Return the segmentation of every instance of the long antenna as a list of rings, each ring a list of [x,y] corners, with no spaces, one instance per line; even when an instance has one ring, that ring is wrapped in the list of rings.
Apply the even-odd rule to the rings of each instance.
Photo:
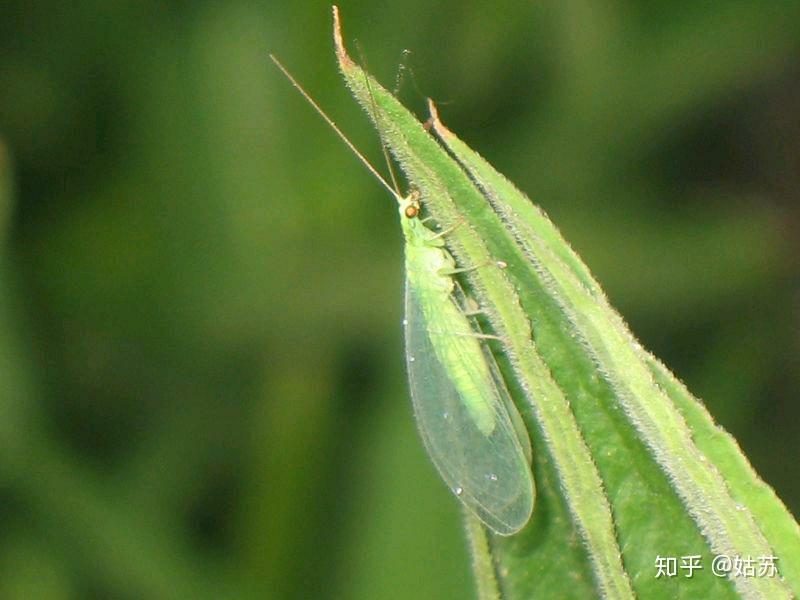
[[[364,65],[364,78],[370,100],[371,110],[379,135],[381,147],[390,176],[392,184],[395,189],[399,194],[399,185],[392,163],[389,151],[386,144],[384,131],[381,117],[370,81],[369,71],[365,56],[360,44],[356,43],[362,64]]]
[[[270,54],[269,56],[274,63],[315,110],[357,157],[370,172],[398,201],[402,201],[402,197],[381,175],[334,122],[312,98],[274,55]]]

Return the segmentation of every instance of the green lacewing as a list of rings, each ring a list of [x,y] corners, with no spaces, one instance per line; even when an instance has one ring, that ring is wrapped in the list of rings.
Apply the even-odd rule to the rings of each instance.
[[[465,507],[491,530],[502,535],[513,535],[526,524],[532,514],[535,492],[531,468],[531,446],[521,418],[510,397],[493,357],[486,346],[484,334],[466,308],[466,298],[453,275],[461,271],[445,245],[446,232],[434,232],[420,216],[423,199],[415,190],[404,197],[386,181],[276,58],[271,55],[273,62],[359,159],[397,201],[405,240],[405,261],[406,281],[404,326],[406,346],[406,361],[415,419],[428,454],[443,479]],[[335,36],[340,47],[338,16],[334,11]],[[503,268],[502,263],[485,268]]]
[[[445,248],[442,236],[424,226],[413,203],[417,202],[413,193],[400,202],[401,222],[405,240],[406,269],[405,328],[407,368],[416,421],[427,451],[442,477],[465,506],[493,531],[503,535],[514,534],[526,524],[533,510],[534,490],[530,467],[530,444],[520,417],[509,396],[498,370],[477,326],[458,301],[457,286],[452,274],[458,271],[453,257]]]

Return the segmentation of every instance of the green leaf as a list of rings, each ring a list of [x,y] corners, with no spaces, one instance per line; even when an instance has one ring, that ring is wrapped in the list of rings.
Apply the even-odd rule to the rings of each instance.
[[[453,227],[446,244],[462,268],[504,261],[507,269],[477,268],[464,274],[464,283],[485,311],[487,324],[503,341],[494,350],[532,440],[537,499],[532,519],[518,535],[507,537],[496,536],[467,521],[480,597],[527,598],[534,597],[685,598],[789,598],[800,592],[800,529],[770,488],[758,478],[734,442],[669,371],[639,345],[587,269],[546,216],[494,168],[444,127],[431,103],[431,125],[441,144],[391,95],[346,55],[336,17],[334,37],[340,68],[352,93],[373,119],[384,143],[399,163],[412,187],[419,190],[425,210],[444,228]],[[718,555],[753,561],[757,574],[722,577],[712,573],[712,561]],[[677,558],[677,577],[657,577],[656,558]],[[780,577],[757,573],[767,556],[775,556]],[[686,578],[681,557],[698,556],[701,567]]]

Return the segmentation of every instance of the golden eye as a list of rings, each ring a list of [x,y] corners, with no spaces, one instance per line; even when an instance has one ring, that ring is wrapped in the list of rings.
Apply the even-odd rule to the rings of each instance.
[[[419,215],[420,208],[417,203],[412,203],[405,207],[404,212],[405,216],[409,218],[413,218]]]
[[[416,189],[411,189],[410,193],[405,197],[404,202],[405,206],[402,211],[407,218],[414,218],[418,216],[421,210],[420,199],[421,193]]]

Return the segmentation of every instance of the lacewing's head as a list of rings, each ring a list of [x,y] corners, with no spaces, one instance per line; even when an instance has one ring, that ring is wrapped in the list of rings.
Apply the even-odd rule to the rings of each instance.
[[[407,242],[412,245],[424,242],[428,236],[424,235],[427,230],[419,217],[421,212],[420,191],[413,189],[404,197],[399,197],[398,201],[401,220],[401,227]]]
[[[418,190],[412,189],[408,195],[402,198],[400,198],[399,203],[400,212],[402,217],[410,219],[416,218],[419,214],[421,209],[420,200],[420,194]]]

